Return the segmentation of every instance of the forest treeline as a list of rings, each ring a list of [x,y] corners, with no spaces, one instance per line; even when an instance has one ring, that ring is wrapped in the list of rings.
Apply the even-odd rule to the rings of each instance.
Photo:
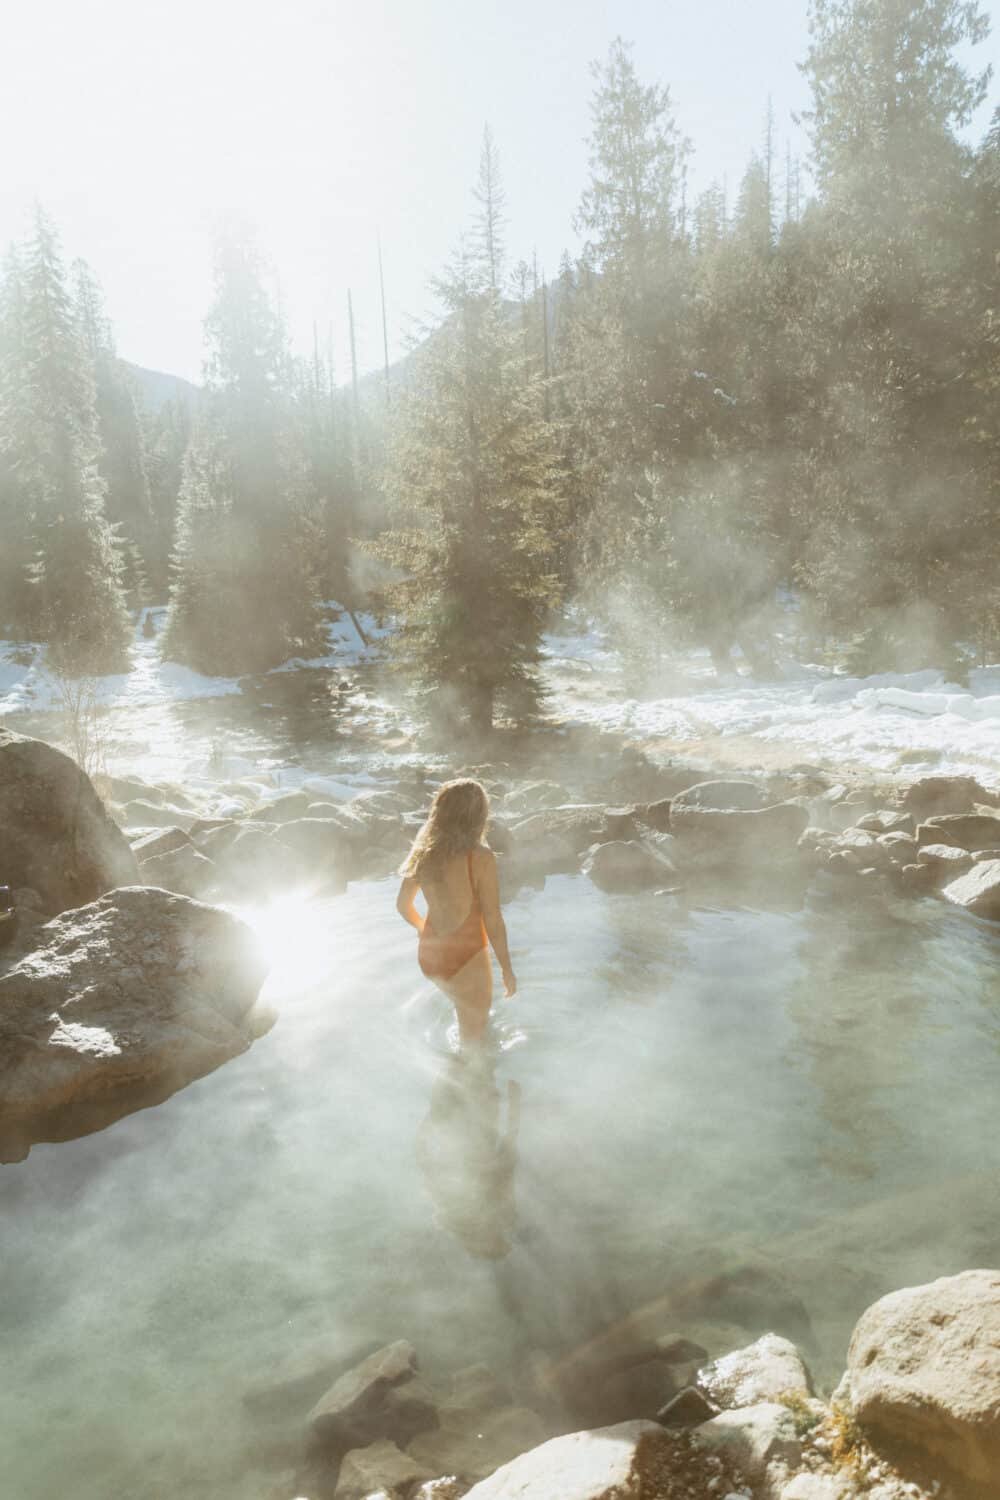
[[[667,640],[707,646],[721,669],[737,645],[755,672],[767,673],[782,600],[797,599],[801,629],[817,642],[836,641],[855,671],[937,664],[953,669],[1000,646],[1000,110],[978,145],[960,136],[985,98],[990,76],[962,62],[988,33],[980,6],[960,0],[811,0],[805,74],[811,87],[809,193],[767,118],[738,189],[688,194],[689,151],[666,85],[644,80],[630,47],[618,39],[594,69],[590,170],[575,224],[584,248],[548,282],[528,263],[509,264],[499,153],[485,134],[472,225],[437,284],[443,316],[388,381],[338,386],[329,349],[293,359],[256,247],[233,239],[219,247],[206,333],[205,391],[194,410],[177,402],[146,412],[117,353],[93,273],[63,264],[56,232],[40,210],[29,238],[6,257],[0,314],[0,629],[16,638],[43,640],[70,671],[110,671],[124,662],[135,608],[169,598],[164,653],[207,672],[254,672],[323,650],[322,600],[375,604],[395,615],[394,653],[437,711],[482,727],[536,710],[541,635],[563,605],[580,600],[640,664]]]

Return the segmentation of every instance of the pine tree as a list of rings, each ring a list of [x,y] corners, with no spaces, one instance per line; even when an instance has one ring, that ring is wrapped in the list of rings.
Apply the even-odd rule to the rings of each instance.
[[[521,332],[500,297],[501,264],[489,254],[488,199],[479,194],[480,211],[471,253],[463,253],[437,284],[446,318],[415,357],[412,381],[396,416],[385,486],[395,511],[396,528],[378,543],[377,554],[401,571],[402,579],[387,592],[402,621],[396,645],[402,663],[417,677],[434,717],[487,734],[499,713],[521,720],[536,711],[541,697],[537,673],[542,630],[560,595],[554,559],[564,504],[554,429],[545,421],[542,376],[526,367]]]
[[[296,656],[313,656],[323,647],[316,576],[310,552],[304,501],[289,450],[291,370],[283,328],[265,289],[261,259],[249,240],[232,238],[222,242],[217,253],[215,299],[206,321],[208,405],[198,451],[186,469],[179,502],[174,575],[163,651],[198,668],[229,673],[263,671]],[[208,579],[226,605],[217,631],[207,631],[206,619],[215,619],[214,606],[203,602]],[[208,535],[208,565],[201,554],[201,539]]]
[[[125,662],[131,631],[121,587],[121,564],[105,512],[106,488],[100,469],[100,445],[93,380],[70,298],[55,229],[43,212],[37,209],[31,237],[22,254],[13,335],[6,341],[0,424],[5,465],[32,537],[30,623],[69,675],[121,669]]]
[[[137,610],[149,602],[149,575],[155,547],[155,536],[143,425],[139,414],[136,384],[118,359],[101,289],[90,267],[78,260],[74,265],[76,318],[93,374],[101,449],[100,468],[107,488],[106,513],[115,533],[123,564],[122,581],[130,607]]]

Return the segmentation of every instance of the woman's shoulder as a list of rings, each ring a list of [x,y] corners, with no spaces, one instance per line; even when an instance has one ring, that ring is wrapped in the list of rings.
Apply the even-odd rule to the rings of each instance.
[[[485,844],[478,844],[471,852],[471,857],[475,868],[484,869],[496,864],[496,854]]]

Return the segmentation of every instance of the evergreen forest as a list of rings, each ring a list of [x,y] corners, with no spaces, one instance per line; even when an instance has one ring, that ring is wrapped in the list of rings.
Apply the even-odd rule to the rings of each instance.
[[[703,647],[723,671],[737,649],[754,674],[773,672],[775,635],[791,599],[807,637],[855,673],[940,665],[956,676],[1000,647],[1000,110],[978,141],[966,129],[987,96],[990,70],[966,65],[983,51],[988,23],[967,0],[809,0],[807,161],[782,150],[769,108],[748,125],[747,169],[737,189],[688,190],[693,151],[669,91],[620,38],[593,67],[589,181],[582,182],[574,231],[581,248],[548,276],[508,246],[501,150],[485,130],[470,222],[435,284],[442,316],[384,376],[338,382],[332,351],[318,334],[307,358],[293,354],[260,249],[246,236],[218,244],[198,399],[147,405],[117,351],[95,271],[66,257],[44,208],[4,259],[0,294],[0,636],[47,643],[51,658],[76,675],[122,670],[139,610],[167,602],[163,654],[207,674],[240,675],[323,654],[328,601],[392,618],[391,652],[434,712],[480,731],[537,714],[542,634],[574,603],[600,622],[642,671],[667,643]]]

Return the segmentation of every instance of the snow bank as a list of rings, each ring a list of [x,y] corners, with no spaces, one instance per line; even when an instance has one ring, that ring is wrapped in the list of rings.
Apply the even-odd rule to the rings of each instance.
[[[972,671],[967,690],[947,681],[938,669],[858,678],[838,676],[818,665],[785,664],[785,681],[759,684],[745,677],[725,680],[705,677],[702,654],[691,654],[688,691],[640,698],[615,698],[607,670],[614,663],[598,639],[591,658],[602,668],[581,685],[580,665],[595,638],[590,634],[579,637],[575,651],[558,641],[548,653],[547,673],[553,690],[552,707],[558,717],[628,734],[640,741],[665,740],[682,746],[700,741],[699,753],[709,755],[712,737],[736,737],[794,746],[803,760],[832,767],[851,765],[881,772],[905,771],[914,776],[932,770],[977,775],[983,782],[1000,787],[1000,665]]]

